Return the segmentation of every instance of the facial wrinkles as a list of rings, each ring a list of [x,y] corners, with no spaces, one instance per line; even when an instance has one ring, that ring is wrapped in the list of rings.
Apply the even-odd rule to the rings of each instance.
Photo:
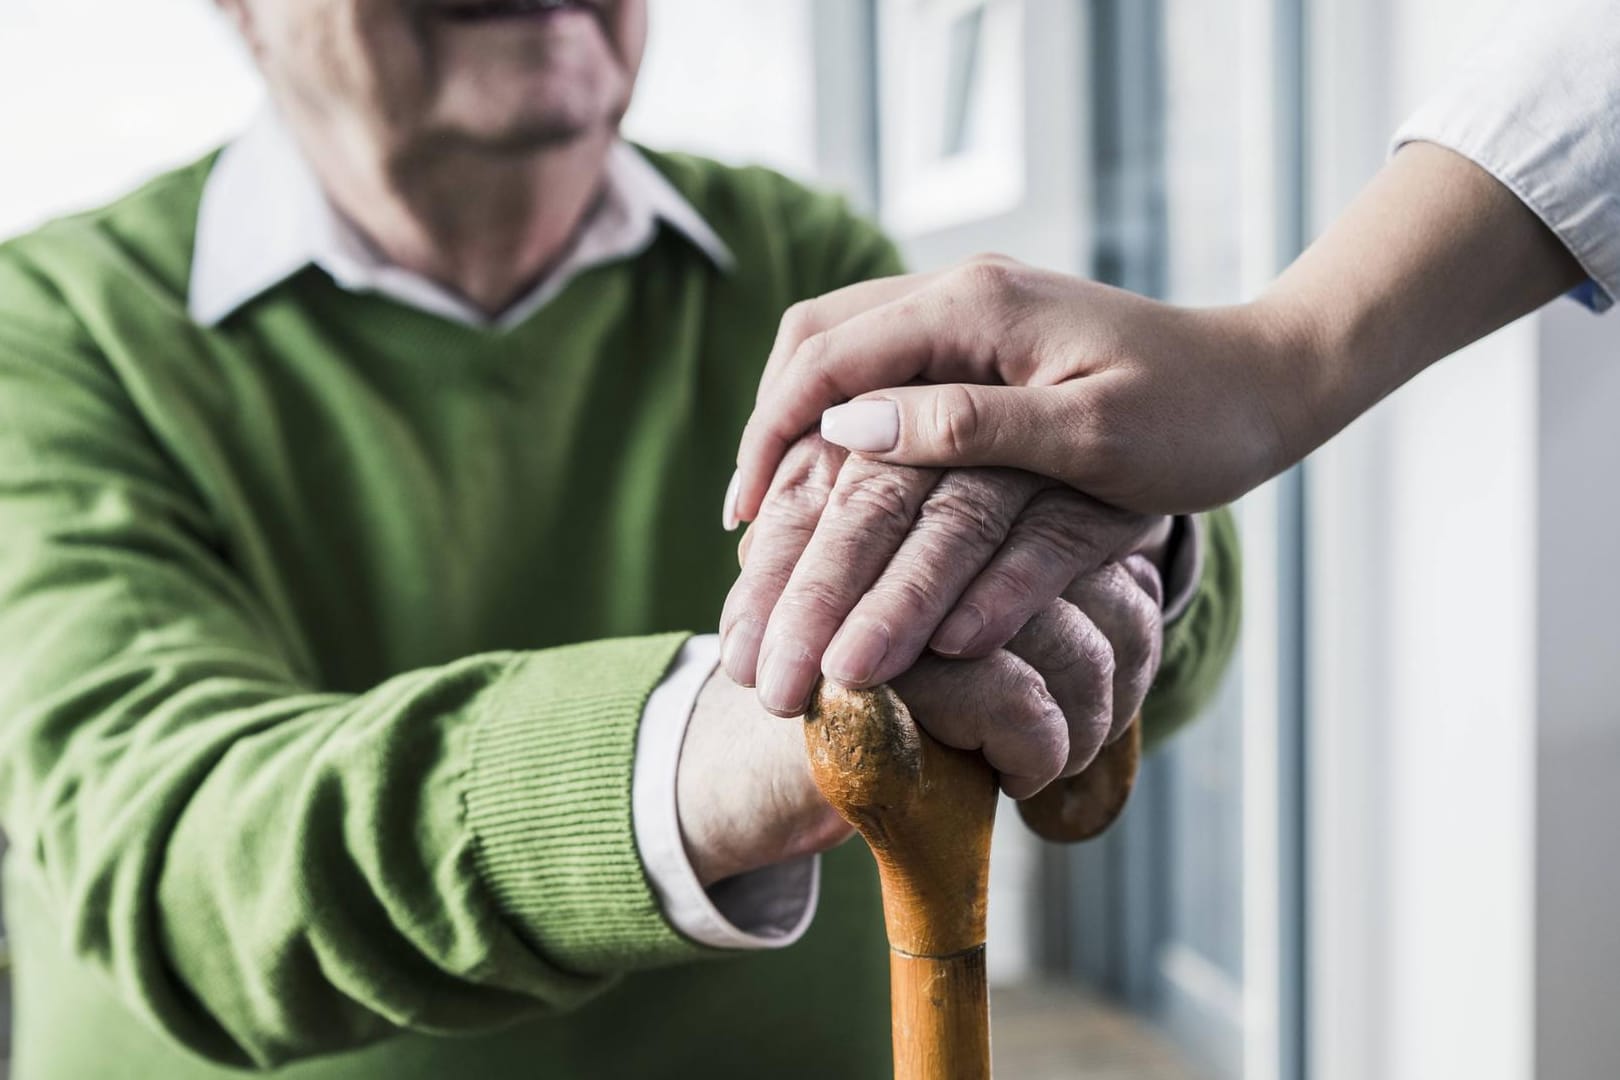
[[[603,21],[614,28],[610,36],[610,43],[632,84],[639,72],[646,44],[648,29],[648,9],[646,0],[619,0],[607,4]]]
[[[419,11],[397,0],[337,0],[343,23],[336,33],[352,45],[354,78],[349,87],[361,109],[375,118],[372,125],[383,129],[374,133],[390,144],[407,140],[432,100],[435,77]]]
[[[262,43],[261,58],[273,95],[311,124],[326,129],[333,138],[363,138],[367,141],[399,142],[427,99],[423,44],[415,19],[395,0],[299,0],[284,7],[275,0],[256,0],[250,5],[257,36]]]

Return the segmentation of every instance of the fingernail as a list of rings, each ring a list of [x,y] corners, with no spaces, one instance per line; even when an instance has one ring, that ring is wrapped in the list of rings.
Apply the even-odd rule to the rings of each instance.
[[[721,650],[721,664],[727,675],[735,682],[742,686],[753,686],[756,678],[760,647],[763,634],[763,626],[757,619],[743,618],[733,625],[724,637]]]
[[[728,532],[735,531],[740,523],[737,510],[740,488],[740,471],[734,471],[725,493],[723,505],[722,522],[723,528]]]
[[[853,401],[828,409],[822,414],[821,435],[827,441],[854,451],[877,453],[892,450],[898,442],[898,410],[895,402],[888,400]]]
[[[864,623],[860,625],[846,624],[835,636],[823,658],[823,673],[830,678],[846,685],[862,686],[869,683],[889,649],[889,634],[886,625]]]
[[[958,656],[969,648],[983,630],[985,622],[982,612],[975,606],[969,605],[953,612],[932,638],[931,647],[937,653],[947,656]]]
[[[806,650],[792,642],[784,642],[766,651],[761,661],[758,683],[760,703],[769,711],[783,715],[797,715],[803,711],[816,673],[815,668]]]

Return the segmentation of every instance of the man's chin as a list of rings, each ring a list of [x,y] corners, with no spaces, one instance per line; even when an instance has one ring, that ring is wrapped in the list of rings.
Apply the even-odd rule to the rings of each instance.
[[[435,128],[462,141],[506,152],[526,152],[615,134],[628,104],[618,95],[584,92],[587,88],[573,87],[550,93],[553,88],[534,88],[532,93],[505,87],[501,94],[473,91],[452,96],[436,110]]]

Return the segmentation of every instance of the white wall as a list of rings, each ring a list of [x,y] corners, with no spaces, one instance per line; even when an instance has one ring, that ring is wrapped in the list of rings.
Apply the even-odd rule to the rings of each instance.
[[[1610,490],[1620,451],[1612,418],[1620,408],[1620,324],[1597,320],[1563,301],[1444,362],[1370,414],[1313,459],[1310,470],[1310,1036],[1314,1078],[1582,1078],[1620,1074],[1620,1029],[1612,1014],[1620,993],[1620,936],[1611,917],[1620,864],[1610,823],[1620,817],[1619,667],[1609,617],[1620,590],[1601,576],[1620,522]],[[1324,224],[1377,167],[1393,127],[1509,4],[1463,0],[1323,0],[1314,7],[1312,153],[1314,220]]]
[[[660,147],[678,148],[726,160],[762,163],[802,179],[812,179],[816,172],[812,0],[650,0],[651,31],[641,79],[625,128],[628,135]]]
[[[1620,785],[1620,665],[1617,661],[1616,617],[1620,610],[1620,576],[1611,571],[1620,550],[1620,490],[1614,485],[1620,456],[1620,317],[1595,318],[1565,303],[1540,319],[1538,572],[1539,602],[1535,961],[1535,1076],[1542,1080],[1572,1080],[1620,1074],[1620,922],[1615,915],[1620,886]]]
[[[202,153],[239,128],[261,98],[257,79],[234,37],[208,0],[3,0],[0,4],[0,237],[11,235],[58,214],[107,201],[144,179]]]

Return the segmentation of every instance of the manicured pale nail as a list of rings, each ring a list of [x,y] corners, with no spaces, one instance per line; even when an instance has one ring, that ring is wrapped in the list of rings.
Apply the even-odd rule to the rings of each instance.
[[[894,401],[880,400],[851,402],[828,409],[822,414],[821,435],[827,441],[857,452],[880,453],[892,450],[898,442],[898,409]]]
[[[723,504],[722,525],[726,532],[736,531],[740,522],[737,511],[740,488],[740,471],[735,471],[727,487]]]
[[[728,676],[741,686],[753,686],[756,680],[763,626],[757,619],[743,618],[731,627],[722,642],[721,663]]]
[[[836,635],[823,658],[823,672],[830,678],[842,684],[860,686],[869,683],[889,649],[888,629],[880,624],[845,625]]]
[[[758,684],[760,702],[768,711],[784,715],[796,715],[804,710],[816,673],[807,651],[793,642],[783,642],[766,651],[761,661]]]
[[[969,648],[983,630],[985,623],[983,615],[977,607],[970,605],[955,611],[934,635],[931,646],[935,652],[948,656],[958,656]]]

